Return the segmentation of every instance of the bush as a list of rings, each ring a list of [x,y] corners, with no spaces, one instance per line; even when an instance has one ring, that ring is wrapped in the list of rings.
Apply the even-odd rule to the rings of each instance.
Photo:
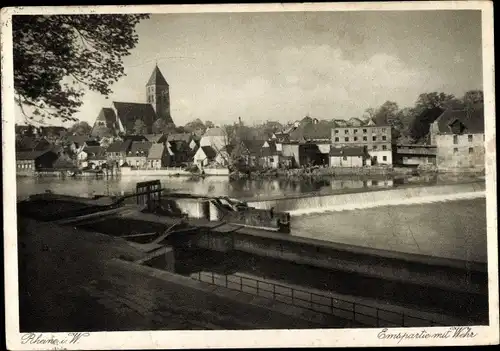
[[[183,169],[186,171],[193,173],[199,173],[200,171],[199,167],[196,165],[194,164],[192,165],[187,166]]]

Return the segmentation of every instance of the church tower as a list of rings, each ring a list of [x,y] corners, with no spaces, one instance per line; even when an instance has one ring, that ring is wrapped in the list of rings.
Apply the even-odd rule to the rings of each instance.
[[[170,112],[170,105],[169,86],[166,80],[160,71],[157,65],[156,65],[150,78],[146,86],[147,103],[151,104],[156,113],[157,117],[164,119],[168,123],[173,123],[173,121]]]

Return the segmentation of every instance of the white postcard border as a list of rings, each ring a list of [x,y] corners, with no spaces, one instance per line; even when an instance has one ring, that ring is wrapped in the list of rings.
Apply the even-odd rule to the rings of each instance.
[[[496,175],[496,154],[493,29],[493,2],[479,1],[430,2],[368,3],[335,3],[205,5],[106,6],[3,8],[1,13],[2,65],[2,129],[3,139],[2,148],[4,196],[4,243],[6,333],[8,348],[16,350],[72,349],[206,348],[305,347],[358,346],[395,346],[470,345],[495,344],[499,343],[498,265]],[[401,333],[399,339],[382,338],[383,328],[367,329],[262,330],[248,331],[153,331],[131,332],[95,332],[87,334],[70,335],[66,333],[37,333],[33,336],[19,333],[19,308],[17,274],[17,240],[16,197],[14,185],[16,181],[15,169],[14,102],[11,15],[16,14],[47,14],[110,13],[164,13],[316,11],[439,10],[477,9],[482,11],[483,55],[483,87],[485,102],[485,130],[487,214],[488,269],[489,277],[489,309],[490,325],[471,327],[472,337],[460,338],[449,337],[435,338],[424,336],[427,334],[453,332],[447,327],[411,328],[389,328],[384,335]],[[32,338],[39,338],[44,343],[31,343]],[[76,336],[77,342],[71,342]]]

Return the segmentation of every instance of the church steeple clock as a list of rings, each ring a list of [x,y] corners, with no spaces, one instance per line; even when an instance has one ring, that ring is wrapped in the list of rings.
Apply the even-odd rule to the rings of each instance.
[[[146,86],[147,103],[151,104],[156,113],[157,117],[163,119],[168,123],[173,123],[173,121],[170,112],[170,105],[169,86],[166,80],[159,69],[157,65],[156,65],[148,82]]]

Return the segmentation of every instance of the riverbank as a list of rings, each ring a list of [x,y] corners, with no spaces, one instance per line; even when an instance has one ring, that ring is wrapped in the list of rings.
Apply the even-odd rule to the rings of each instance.
[[[182,177],[201,178],[213,176],[227,177],[231,180],[285,179],[318,179],[328,177],[332,177],[351,176],[355,177],[366,176],[420,176],[440,174],[458,174],[484,176],[484,171],[472,169],[444,169],[438,170],[434,167],[430,168],[426,167],[417,168],[413,167],[385,166],[355,167],[351,168],[347,167],[317,167],[286,169],[258,169],[246,172],[238,171],[231,171],[227,168],[206,168],[201,171],[194,171],[178,167],[174,167],[158,169],[136,169],[129,167],[121,167],[119,171],[113,172],[109,172],[105,170],[49,170],[26,173],[18,173],[17,177],[58,177],[60,178],[73,177],[77,178],[82,177],[92,178],[113,177],[146,177],[150,176],[163,177]]]
[[[290,169],[277,169],[257,170],[249,172],[243,172],[235,171],[230,173],[230,179],[234,180],[245,179],[278,179],[282,178],[291,179],[304,179],[329,177],[348,176],[360,177],[361,176],[384,176],[388,177],[401,176],[421,176],[441,174],[460,174],[484,176],[484,172],[467,169],[462,170],[458,169],[450,170],[443,170],[439,171],[433,168],[424,168],[392,167],[384,166],[376,167],[358,167],[354,168],[340,167],[318,167]]]

